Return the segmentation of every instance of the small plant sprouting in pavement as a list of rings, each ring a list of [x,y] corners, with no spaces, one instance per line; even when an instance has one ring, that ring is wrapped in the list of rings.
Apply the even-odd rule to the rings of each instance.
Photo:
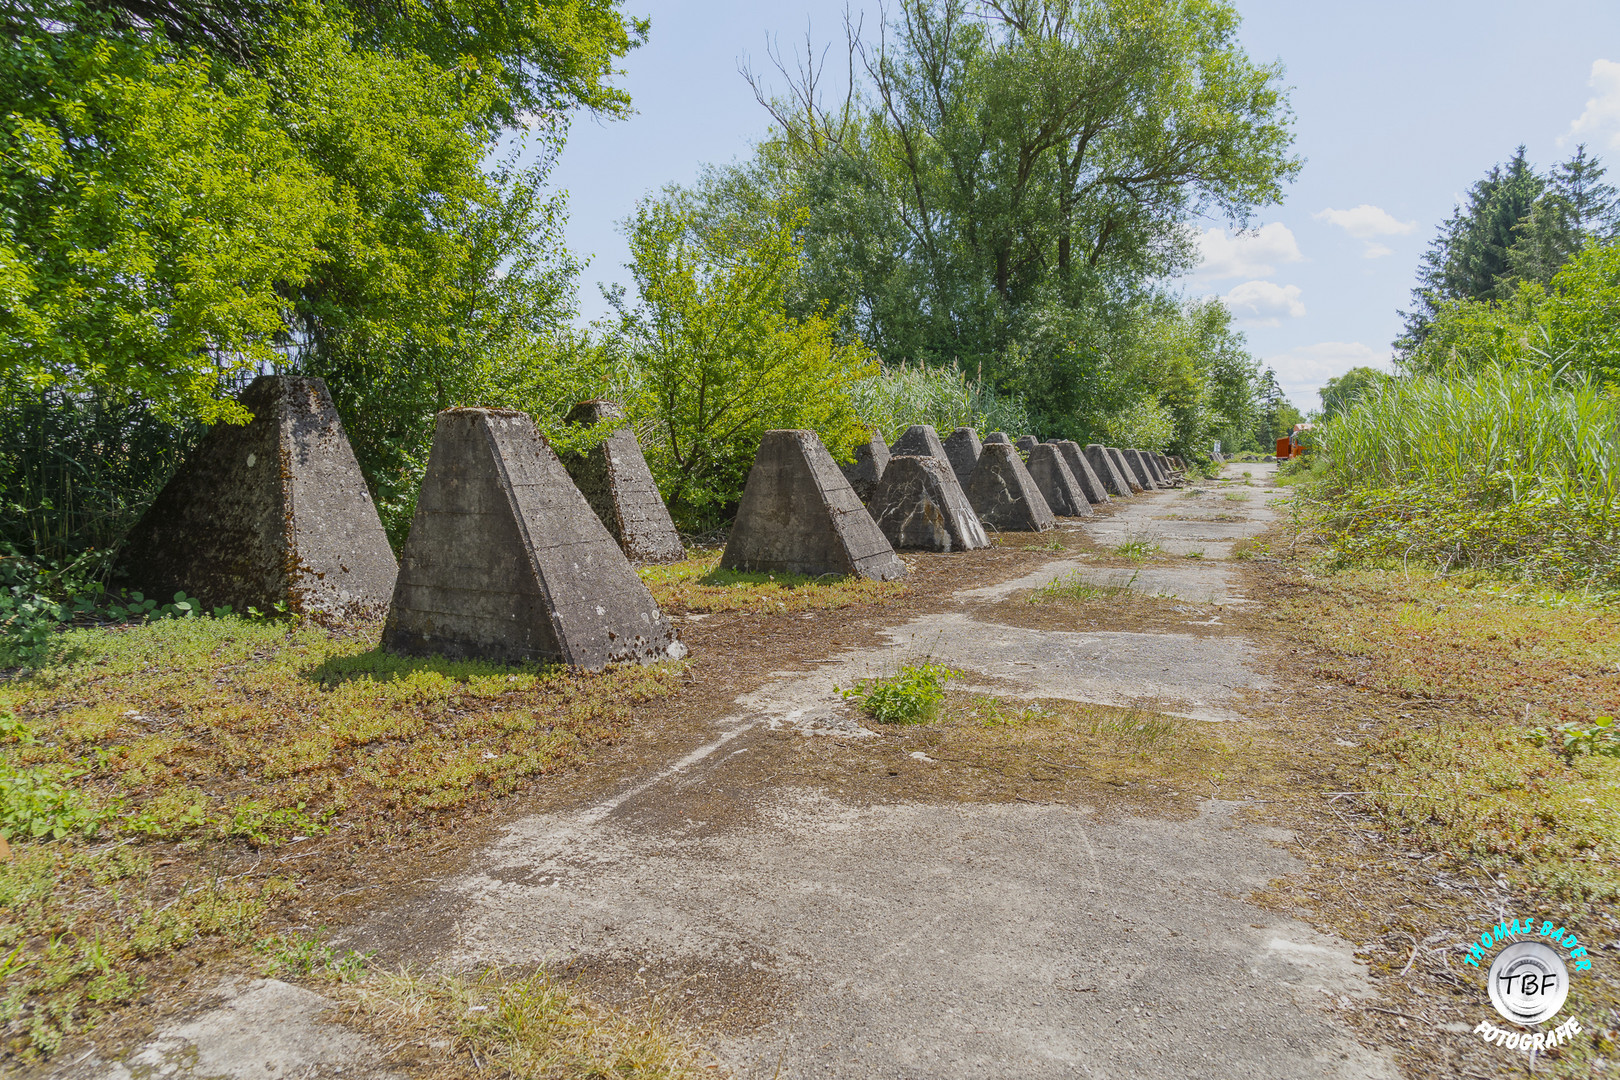
[[[1066,574],[1033,591],[1027,599],[1029,603],[1039,603],[1068,600],[1085,601],[1108,598],[1130,591],[1140,571],[1133,573],[1127,581],[1120,585],[1099,585],[1087,581],[1079,571]]]
[[[861,680],[852,688],[835,688],[845,700],[855,701],[876,722],[888,724],[908,724],[924,722],[934,716],[944,699],[944,684],[959,673],[945,666],[929,663],[902,665],[897,673],[891,677]]]
[[[1162,553],[1162,547],[1158,542],[1147,536],[1128,536],[1126,540],[1115,547],[1115,553],[1120,556],[1139,561]]]

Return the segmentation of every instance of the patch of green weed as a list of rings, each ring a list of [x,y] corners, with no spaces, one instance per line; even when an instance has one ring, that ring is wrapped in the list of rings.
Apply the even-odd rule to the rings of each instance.
[[[957,674],[952,669],[934,664],[903,665],[895,675],[885,678],[862,680],[853,687],[838,691],[844,699],[854,701],[876,722],[888,724],[907,724],[924,722],[933,716],[944,699],[944,684]]]

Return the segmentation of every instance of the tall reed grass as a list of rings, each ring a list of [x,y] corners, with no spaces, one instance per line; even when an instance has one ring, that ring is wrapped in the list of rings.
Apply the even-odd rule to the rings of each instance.
[[[937,367],[902,365],[884,369],[880,374],[855,382],[848,391],[857,413],[867,426],[890,440],[912,424],[930,424],[943,435],[960,426],[976,427],[982,434],[999,430],[1015,436],[1032,432],[1032,422],[1020,399],[998,395],[975,381],[970,381],[957,366]]]
[[[1456,378],[1422,377],[1391,381],[1325,424],[1316,434],[1320,483],[1308,487],[1306,510],[1339,559],[1349,562],[1419,559],[1444,570],[1460,568],[1507,570],[1533,582],[1620,597],[1620,396],[1614,389],[1545,369],[1502,367]]]
[[[1514,500],[1528,495],[1523,485],[1533,482],[1539,490],[1608,507],[1620,504],[1620,396],[1592,382],[1530,367],[1498,367],[1455,380],[1431,377],[1391,380],[1321,427],[1317,439],[1329,478],[1342,488],[1384,487],[1422,480],[1461,491],[1475,489],[1483,478],[1500,475],[1510,478],[1508,492]]]

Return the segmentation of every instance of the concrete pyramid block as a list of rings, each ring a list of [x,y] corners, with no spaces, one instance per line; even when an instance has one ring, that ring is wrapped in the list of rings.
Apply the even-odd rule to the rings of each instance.
[[[1109,496],[1106,488],[1092,467],[1081,447],[1073,440],[1060,440],[1055,443],[1079,486],[1090,504],[1102,504],[1109,501]]]
[[[1084,448],[1087,460],[1111,497],[1129,498],[1133,493],[1131,485],[1112,457],[1107,448],[1099,444],[1089,444]]]
[[[975,429],[968,427],[959,427],[942,441],[947,457],[960,485],[965,486],[972,474],[982,450],[982,445]]]
[[[1019,436],[1014,445],[1022,453],[1027,455],[1039,444],[1039,440],[1030,435]]]
[[[1010,437],[1004,432],[996,431],[985,437],[983,441],[984,445],[995,443],[999,443],[1011,445],[1012,441]]]
[[[1146,490],[1136,476],[1135,472],[1128,463],[1123,453],[1119,448],[1107,447],[1106,452],[1118,472],[1134,494],[1139,494]]]
[[[1061,517],[1091,516],[1093,512],[1090,503],[1066,462],[1060,448],[1052,443],[1042,443],[1035,446],[1029,453],[1028,470],[1054,515]]]
[[[251,606],[267,612],[280,603],[296,614],[344,617],[382,615],[394,587],[397,565],[374,504],[323,380],[292,376],[260,376],[242,393],[240,401],[255,417],[246,425],[217,424],[205,435],[127,538],[121,567],[128,584],[164,601],[182,589],[208,607],[229,605],[241,613]]]
[[[917,548],[938,552],[964,551],[988,546],[989,540],[949,465],[934,457],[902,455],[893,457],[868,507],[875,522],[894,548]]]
[[[394,653],[480,659],[500,663],[557,661],[592,670],[621,661],[647,662],[684,656],[684,649],[626,557],[527,415],[513,410],[461,408],[438,413],[432,448],[383,635],[383,646]]]
[[[1151,451],[1148,455],[1148,460],[1154,471],[1156,480],[1161,486],[1168,487],[1170,484],[1169,467],[1162,454]]]
[[[617,404],[603,399],[577,403],[567,416],[568,422],[589,427],[613,419],[622,422],[607,439],[587,453],[566,455],[563,463],[575,485],[629,559],[650,562],[676,561],[685,557],[684,547],[654,481],[634,433]]]
[[[920,456],[933,457],[948,463],[949,459],[942,442],[935,429],[929,425],[913,425],[907,429],[890,449],[892,456]]]
[[[905,567],[815,433],[803,430],[767,430],[758,449],[720,565],[725,569],[813,575],[855,575],[876,580],[892,580],[904,577]]]
[[[1056,524],[1050,508],[1012,443],[987,441],[967,488],[969,502],[984,524],[1005,531],[1046,531]]]
[[[840,467],[862,504],[869,503],[891,457],[889,449],[880,436],[874,436],[866,442],[858,444],[853,449],[854,463]]]
[[[1149,491],[1155,490],[1159,487],[1154,478],[1153,473],[1142,451],[1134,448],[1125,448],[1122,452],[1134,478],[1143,489]]]

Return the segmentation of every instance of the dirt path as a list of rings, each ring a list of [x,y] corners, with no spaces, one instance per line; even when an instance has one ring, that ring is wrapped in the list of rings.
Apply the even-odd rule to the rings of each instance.
[[[1140,569],[1092,556],[1058,558],[1019,580],[960,591],[947,609],[886,626],[880,645],[831,651],[812,670],[784,673],[744,697],[693,743],[612,789],[518,819],[437,886],[353,927],[346,942],[455,969],[542,963],[570,974],[609,1000],[659,1000],[705,1029],[726,1065],[745,1077],[1395,1077],[1392,1060],[1361,1047],[1335,1013],[1371,992],[1347,945],[1244,899],[1272,879],[1300,871],[1281,830],[1252,824],[1234,793],[1199,799],[1191,812],[1143,815],[1075,802],[951,798],[953,763],[913,750],[899,766],[869,752],[878,741],[835,690],[926,656],[963,671],[962,686],[999,697],[1139,705],[1217,725],[1241,718],[1243,693],[1269,686],[1257,646],[1222,620],[1245,606],[1232,547],[1271,524],[1269,469],[1249,465],[1254,484],[1152,493],[1075,526],[1099,546],[1152,542],[1180,560],[1154,560]],[[259,983],[195,1021],[184,1035],[215,1075],[342,1075],[385,1075],[344,1039],[327,1039],[308,1002]],[[1118,624],[1083,632],[1015,626],[1004,614],[1010,598],[1071,574],[1118,593]],[[278,1072],[203,1044],[197,1033],[275,1025],[287,1046]],[[119,1080],[171,1055],[161,1047],[102,1074]]]

